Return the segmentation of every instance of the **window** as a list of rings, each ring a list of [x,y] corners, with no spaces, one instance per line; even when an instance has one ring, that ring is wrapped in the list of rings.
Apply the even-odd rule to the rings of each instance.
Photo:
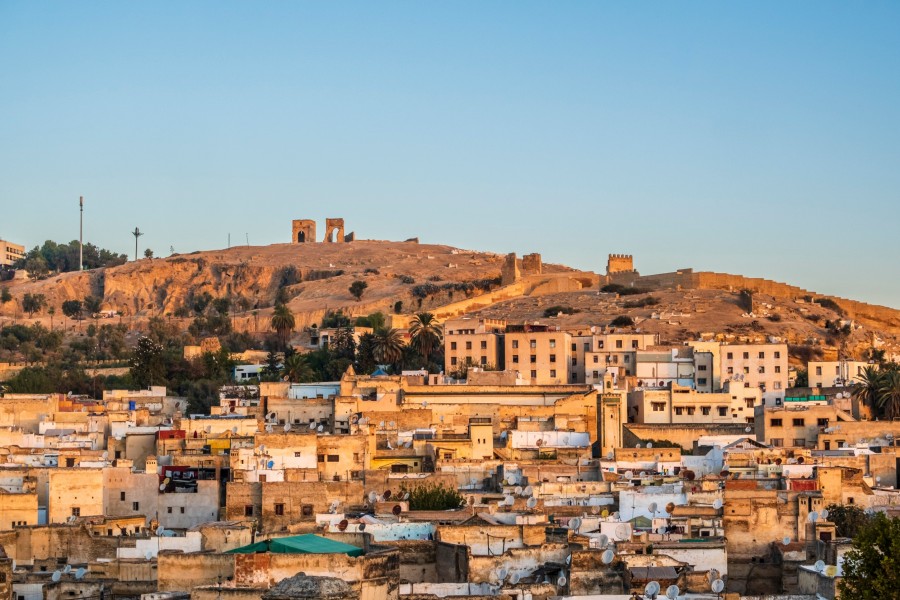
[[[764,366],[760,366],[758,370],[759,373],[765,373],[765,368]]]
[[[556,361],[556,355],[554,354],[550,354],[549,356],[549,360],[551,363],[555,363]]]
[[[675,414],[679,416],[680,416],[683,414],[683,410],[685,410],[681,407],[675,407]]]
[[[252,517],[254,514],[254,507],[251,505],[245,505],[244,514],[245,517]]]
[[[480,359],[480,363],[482,366],[486,366],[488,361],[486,356],[481,356]]]
[[[598,340],[598,350],[604,348],[604,341],[602,340]]]
[[[792,423],[794,427],[801,427],[805,426],[805,420],[802,418],[794,418]]]
[[[595,354],[594,356],[593,354],[593,361],[595,364],[599,362],[599,356]]]
[[[457,365],[457,357],[453,356],[455,357],[451,357],[450,362],[451,360],[450,364],[454,366]]]
[[[519,346],[518,340],[512,340],[512,348],[517,349]]]
[[[457,348],[457,342],[453,341],[450,344],[450,349],[452,350],[456,350]]]
[[[655,412],[662,412],[665,410],[666,404],[663,402],[653,402],[651,403],[652,411]]]
[[[535,370],[531,370],[530,373],[530,377],[533,379],[537,377],[537,371]]]
[[[549,342],[549,347],[551,348],[555,348],[556,346],[556,341],[555,339],[551,339]]]
[[[519,357],[517,354],[512,356],[512,362],[514,363],[518,363],[519,361]]]
[[[707,378],[698,378],[698,385],[703,386],[707,385]]]
[[[180,508],[180,514],[185,514],[185,508],[186,507],[182,506]]]
[[[555,369],[551,369],[550,372],[550,377],[556,377],[556,371]]]
[[[636,340],[632,340],[631,345],[632,349],[638,349],[639,345],[638,341]]]
[[[758,353],[758,358],[760,359],[764,359],[765,357],[765,353],[761,351],[761,352]]]
[[[783,445],[783,439],[779,438],[774,438],[770,439],[770,445],[774,447],[782,447]]]
[[[140,510],[140,507],[139,502],[133,502],[132,505],[132,510],[136,511]]]
[[[821,376],[822,374],[822,368],[821,366],[817,366],[816,369],[816,373],[814,374]]]
[[[728,367],[727,369],[727,373],[729,374],[733,374],[734,370],[733,371],[733,367]]]
[[[782,389],[782,382],[778,381],[777,381],[773,383],[773,389],[778,390]]]
[[[706,406],[702,406],[704,407],[701,407],[701,411],[702,415],[707,416],[711,415],[710,414],[710,407]]]
[[[753,398],[746,398],[744,399],[745,405],[745,407],[748,408],[752,409],[754,407],[755,403],[755,399]]]
[[[583,351],[585,352],[589,352],[590,350],[590,344],[589,342],[585,342],[584,344],[583,342]]]
[[[630,363],[630,355],[627,355],[627,353],[624,357],[624,363]]]
[[[781,427],[782,425],[782,419],[776,419],[772,418],[774,419],[770,419],[770,426],[773,427]]]
[[[774,368],[774,372],[777,373],[781,373],[781,367],[778,365],[777,364]]]
[[[827,418],[819,418],[817,421],[817,425],[820,427],[827,427],[829,422]]]
[[[572,366],[577,366],[577,357],[572,356],[571,362]]]
[[[536,355],[532,354],[531,356],[530,354],[530,362],[532,363],[536,363]]]
[[[749,360],[749,352],[743,352],[743,359],[748,360]]]
[[[327,462],[339,462],[340,459],[339,455],[328,455],[327,458]]]
[[[80,515],[80,507],[72,507],[71,510],[71,515],[77,517],[81,516]]]
[[[749,374],[749,368],[748,366],[744,366],[743,369],[743,373],[745,374]]]
[[[317,462],[322,463],[326,462],[325,461],[325,456],[324,454],[321,454],[317,455]]]
[[[168,514],[172,514],[173,510],[173,508],[171,507],[167,507],[167,512]]]
[[[577,345],[576,343],[572,343],[571,346],[571,350],[572,352],[576,352],[577,350]]]
[[[732,360],[733,358],[733,354],[732,352],[728,352],[726,356],[728,360]]]
[[[694,415],[695,413],[695,407],[687,407],[687,414],[690,415]]]
[[[620,338],[619,340],[616,340],[616,348],[619,349],[623,348],[623,342]]]
[[[304,504],[301,508],[301,515],[305,517],[308,517],[313,516],[313,505],[308,504]]]
[[[274,505],[274,509],[275,515],[279,516],[283,516],[284,514],[284,504],[282,503],[277,503]]]
[[[718,412],[718,416],[723,417],[727,416],[727,407],[721,406],[717,408]]]
[[[536,340],[531,340],[529,341],[530,347],[532,349],[536,348]]]
[[[774,358],[776,359],[780,359],[780,353],[779,351],[775,351],[774,354]]]
[[[807,441],[803,438],[797,438],[793,440],[793,446],[798,447],[805,447]]]
[[[126,499],[126,492],[122,491],[120,493],[120,501],[125,501]]]
[[[480,346],[482,350],[487,349],[487,341],[481,341]]]
[[[707,371],[707,365],[703,364],[698,366],[698,371]]]
[[[472,348],[472,342],[470,341],[466,341],[465,346],[466,350],[471,350]]]
[[[353,455],[353,461],[355,462],[359,462],[360,460],[360,455],[358,452],[354,452]]]

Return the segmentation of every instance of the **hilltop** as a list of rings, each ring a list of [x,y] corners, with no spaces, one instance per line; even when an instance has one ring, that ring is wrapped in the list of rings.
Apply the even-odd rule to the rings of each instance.
[[[17,301],[0,305],[0,321],[22,316],[21,300],[25,293],[43,294],[52,306],[91,295],[102,299],[102,310],[116,312],[133,324],[156,315],[187,325],[193,300],[204,295],[231,298],[235,330],[264,331],[277,294],[286,297],[300,328],[320,322],[325,312],[339,310],[353,317],[378,311],[392,315],[394,326],[404,326],[411,314],[428,309],[443,319],[464,314],[506,319],[511,322],[536,321],[574,329],[607,326],[616,316],[629,315],[643,331],[660,333],[662,341],[673,343],[718,334],[727,340],[762,340],[776,337],[795,345],[817,348],[812,354],[833,355],[838,345],[857,355],[877,338],[891,347],[900,342],[900,311],[844,299],[823,296],[784,284],[738,276],[684,271],[643,277],[635,272],[615,273],[611,277],[542,262],[538,254],[511,261],[510,256],[414,242],[356,241],[348,243],[277,244],[263,247],[241,247],[134,261],[119,266],[62,274],[34,282],[20,280],[4,283]],[[631,295],[598,292],[602,285],[613,282],[646,291]],[[351,282],[363,280],[368,286],[359,302],[348,292]],[[740,291],[753,290],[753,313],[749,312]],[[34,316],[47,323],[45,312]]]

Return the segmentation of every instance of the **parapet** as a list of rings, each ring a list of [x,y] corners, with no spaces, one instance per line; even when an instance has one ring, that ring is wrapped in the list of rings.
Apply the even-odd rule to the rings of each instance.
[[[608,254],[607,275],[624,272],[631,272],[635,271],[633,261],[633,256],[624,254]]]

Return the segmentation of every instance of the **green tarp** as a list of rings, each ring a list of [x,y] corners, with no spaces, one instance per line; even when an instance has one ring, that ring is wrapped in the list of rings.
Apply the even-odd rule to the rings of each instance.
[[[267,540],[228,551],[228,553],[247,554],[267,552],[289,554],[345,554],[352,557],[362,556],[364,553],[363,549],[314,534],[305,534],[296,536]]]

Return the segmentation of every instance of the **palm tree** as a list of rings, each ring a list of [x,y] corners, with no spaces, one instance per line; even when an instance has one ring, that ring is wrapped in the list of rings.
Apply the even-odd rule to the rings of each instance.
[[[305,356],[295,353],[285,358],[282,372],[282,376],[289,381],[293,383],[300,383],[314,381],[315,375]]]
[[[281,339],[282,346],[286,347],[289,333],[295,328],[295,319],[293,314],[287,306],[283,304],[276,304],[271,320],[271,326],[278,334]]]
[[[879,405],[891,419],[900,418],[900,372],[896,371],[890,371],[884,373],[881,378],[881,384],[878,389],[879,395]]]
[[[435,348],[441,343],[442,335],[442,327],[436,322],[435,317],[432,313],[425,312],[417,315],[413,320],[410,326],[409,331],[411,338],[411,346],[417,350],[427,363]]]
[[[874,417],[879,404],[879,390],[882,383],[883,373],[873,366],[869,366],[864,368],[862,372],[856,376],[857,383],[852,392],[852,397],[856,400],[863,406],[868,407]]]
[[[403,348],[403,341],[400,333],[397,329],[391,328],[383,328],[375,331],[372,339],[373,349],[373,354],[376,361],[381,364],[394,364],[398,362],[402,356]]]

